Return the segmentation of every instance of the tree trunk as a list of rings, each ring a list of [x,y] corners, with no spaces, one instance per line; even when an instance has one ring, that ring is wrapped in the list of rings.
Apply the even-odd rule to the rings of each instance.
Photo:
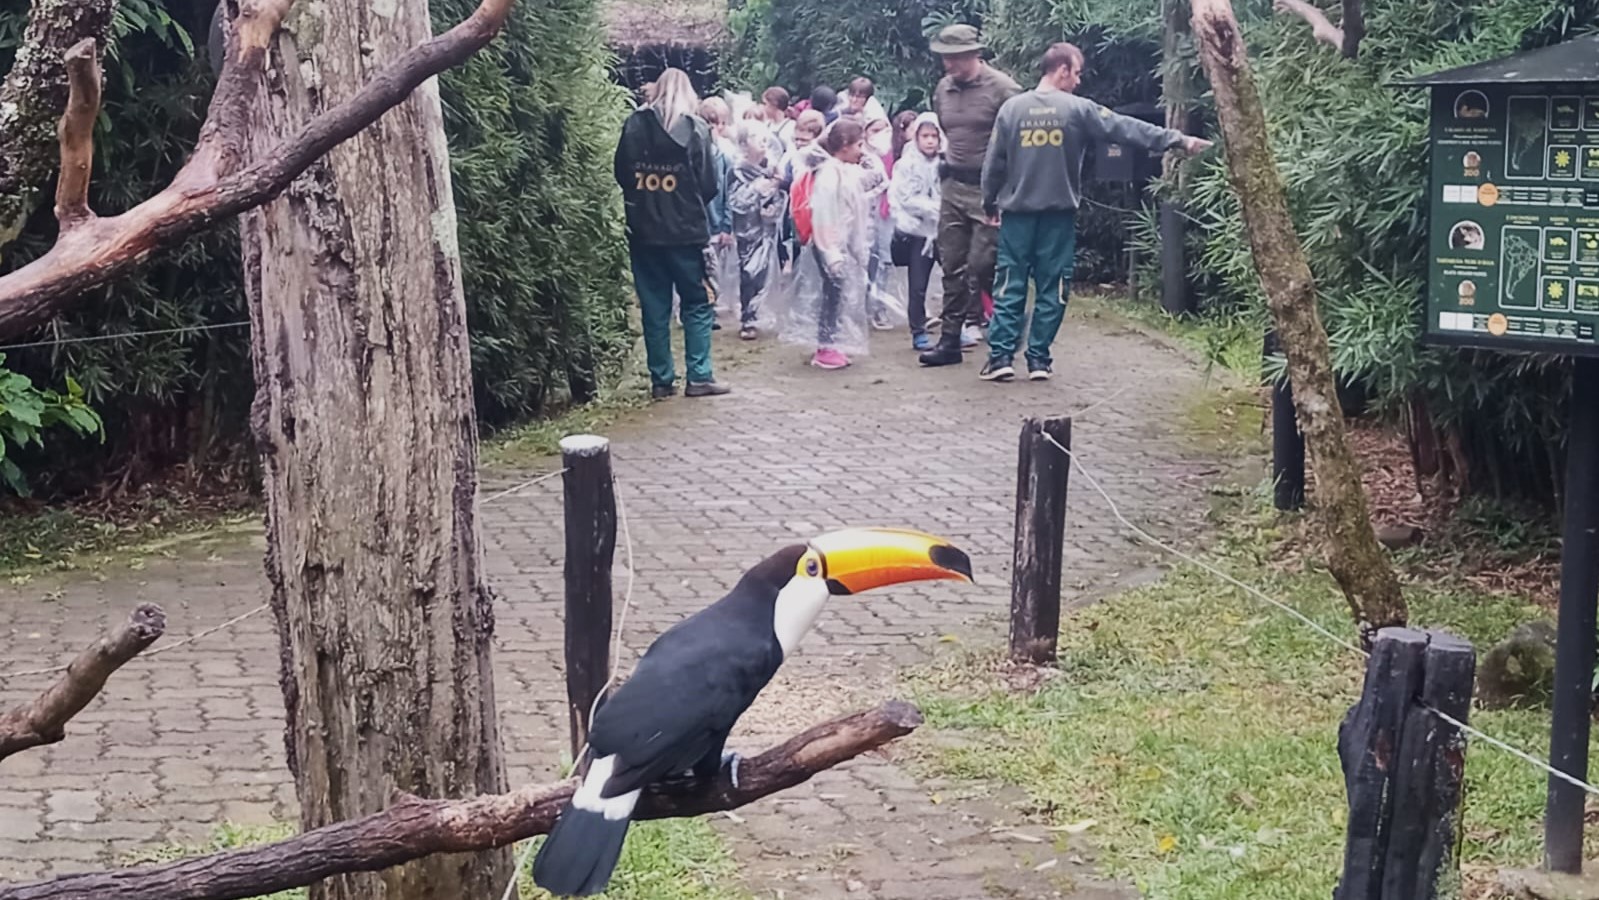
[[[1232,183],[1240,201],[1253,256],[1286,358],[1299,422],[1311,461],[1314,478],[1313,505],[1325,528],[1328,567],[1346,595],[1363,643],[1369,646],[1378,629],[1406,623],[1406,605],[1396,577],[1374,533],[1361,480],[1361,471],[1347,440],[1331,362],[1327,333],[1319,318],[1315,284],[1289,212],[1285,190],[1270,149],[1263,109],[1249,66],[1245,43],[1229,0],[1192,0],[1194,36],[1214,93]]]
[[[505,777],[495,712],[491,662],[492,598],[483,581],[477,511],[477,442],[455,215],[437,82],[429,78],[407,99],[303,173],[282,196],[242,218],[243,241],[258,394],[251,415],[264,469],[268,544],[266,566],[280,632],[288,750],[306,829],[381,811],[402,792],[430,799],[503,792]],[[385,63],[429,36],[427,0],[323,0],[291,11],[268,59],[265,96],[250,108],[246,134],[254,158],[355,92]],[[487,900],[499,897],[511,874],[509,850],[428,858],[380,873],[341,875],[312,888],[311,900]]]

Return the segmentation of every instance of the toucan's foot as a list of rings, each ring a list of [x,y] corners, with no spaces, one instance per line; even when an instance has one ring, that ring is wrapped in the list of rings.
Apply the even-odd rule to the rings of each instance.
[[[723,767],[727,769],[729,773],[732,785],[736,789],[740,789],[739,769],[742,758],[738,753],[730,750],[724,750],[722,754],[722,759]]]

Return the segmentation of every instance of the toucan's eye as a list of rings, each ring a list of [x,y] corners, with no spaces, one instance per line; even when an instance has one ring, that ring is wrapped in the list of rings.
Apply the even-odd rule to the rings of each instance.
[[[808,577],[819,577],[821,569],[819,561],[814,557],[806,558],[805,565],[805,572]]]

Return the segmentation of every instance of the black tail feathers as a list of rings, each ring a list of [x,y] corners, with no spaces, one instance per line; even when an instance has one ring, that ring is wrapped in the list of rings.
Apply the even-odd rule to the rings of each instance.
[[[568,804],[536,855],[533,865],[533,880],[540,887],[557,896],[587,896],[599,893],[605,889],[618,862],[630,823],[629,819],[608,820],[600,813],[581,810]]]

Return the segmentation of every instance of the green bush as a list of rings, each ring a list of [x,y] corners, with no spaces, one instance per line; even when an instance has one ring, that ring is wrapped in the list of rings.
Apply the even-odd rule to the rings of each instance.
[[[14,459],[14,451],[30,447],[43,448],[43,434],[53,428],[61,427],[81,436],[104,435],[101,418],[84,403],[82,387],[74,380],[67,378],[67,393],[37,389],[29,377],[0,369],[0,485],[24,496],[31,493],[26,477]],[[4,364],[5,355],[0,353],[0,367]]]
[[[487,426],[509,425],[593,396],[600,378],[620,361],[630,342],[628,315],[630,299],[620,197],[611,178],[611,158],[626,104],[625,93],[610,83],[596,0],[552,0],[515,4],[504,36],[440,80],[451,151],[471,333],[475,389],[480,418]],[[435,28],[445,28],[472,13],[477,0],[434,0]]]
[[[618,201],[608,161],[625,101],[608,82],[595,0],[516,3],[506,33],[467,65],[441,78],[458,208],[479,415],[486,427],[502,426],[585,400],[626,351],[628,291]],[[218,327],[246,319],[235,228],[224,225],[150,261],[131,276],[85,297],[27,341],[64,339],[69,342],[14,352],[13,368],[41,383],[59,383],[70,371],[82,384],[86,401],[105,412],[107,442],[70,442],[70,452],[24,457],[41,490],[65,492],[84,488],[116,471],[133,481],[175,464],[248,461],[247,419],[253,391],[247,327]],[[123,0],[107,73],[91,200],[101,214],[119,213],[161,189],[185,160],[203,121],[212,80],[203,45],[213,6],[204,0]],[[55,235],[53,218],[47,204],[31,218],[19,242],[0,251],[0,271],[7,271],[45,252]],[[0,0],[0,72],[8,68],[26,16],[27,0]],[[436,27],[450,27],[476,6],[462,0],[433,3]],[[148,331],[176,333],[77,343],[70,339]]]

